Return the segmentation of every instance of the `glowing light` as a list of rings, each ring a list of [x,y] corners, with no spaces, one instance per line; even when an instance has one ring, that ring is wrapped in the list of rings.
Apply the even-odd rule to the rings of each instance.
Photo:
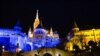
[[[33,24],[33,27],[35,30],[40,23],[39,16],[38,15],[38,11],[37,9],[36,18]]]
[[[5,46],[5,50],[11,52],[16,52],[16,50],[19,51],[23,51],[23,52],[35,50],[39,48],[47,48],[51,47],[49,48],[54,47],[58,44],[59,44],[60,40],[59,42],[59,39],[54,38],[47,36],[46,35],[46,31],[43,29],[39,29],[34,31],[34,34],[39,35],[41,34],[42,36],[41,37],[43,38],[36,38],[38,37],[34,38],[31,38],[31,39],[27,37],[27,35],[19,31],[12,30],[8,29],[0,29],[0,45]],[[19,43],[19,47],[17,49],[17,43]]]
[[[98,42],[100,41],[100,29],[96,29],[92,28],[94,29],[88,30],[79,31],[73,34],[75,34],[75,35],[71,37],[70,41],[68,42],[67,43],[66,48],[67,50],[67,46],[70,48],[72,48],[73,45],[69,45],[67,44],[71,42],[72,43],[74,43],[78,45],[80,49],[82,49],[82,45],[89,45],[88,44],[88,43],[90,40]],[[81,40],[82,42],[83,43],[85,44],[80,44],[82,43],[80,41],[80,37],[84,38]],[[72,49],[68,49],[70,50],[68,51],[72,50]],[[76,39],[77,39],[77,40],[76,41]],[[80,42],[80,43],[79,44],[79,42]],[[91,47],[90,46],[90,48],[91,48]]]
[[[28,36],[23,33],[19,31],[7,29],[0,29],[0,44],[1,46],[5,46],[5,50],[8,51],[14,51],[16,47],[16,45],[19,41],[19,45],[21,45],[18,47],[22,49],[24,45],[25,42],[25,38]]]

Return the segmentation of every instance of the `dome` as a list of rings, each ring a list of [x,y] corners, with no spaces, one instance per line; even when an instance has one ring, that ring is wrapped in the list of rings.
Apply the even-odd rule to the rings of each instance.
[[[39,29],[35,29],[33,33],[34,37],[45,37],[46,35],[46,30],[41,28],[37,28]]]

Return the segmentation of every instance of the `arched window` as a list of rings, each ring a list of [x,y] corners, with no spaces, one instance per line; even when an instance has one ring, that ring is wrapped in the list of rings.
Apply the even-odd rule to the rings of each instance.
[[[42,56],[52,56],[50,53],[46,53]]]

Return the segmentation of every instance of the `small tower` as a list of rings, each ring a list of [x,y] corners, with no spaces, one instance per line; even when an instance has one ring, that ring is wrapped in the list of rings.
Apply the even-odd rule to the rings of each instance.
[[[33,26],[33,30],[37,28],[37,27],[40,23],[38,12],[38,11],[37,9],[36,15],[35,22],[34,20]]]
[[[78,26],[77,25],[75,21],[74,24],[74,28],[72,29],[74,32],[78,32],[79,30]]]
[[[53,31],[51,26],[50,31],[50,36],[54,37],[53,36]]]
[[[20,24],[18,20],[14,27],[14,30],[21,31],[22,29]]]
[[[73,27],[70,31],[67,36],[67,40],[69,40],[76,35],[74,34],[79,31],[79,29],[75,21],[74,20],[74,24]]]
[[[31,29],[32,28],[29,28],[28,35],[29,38],[33,38],[33,33]]]

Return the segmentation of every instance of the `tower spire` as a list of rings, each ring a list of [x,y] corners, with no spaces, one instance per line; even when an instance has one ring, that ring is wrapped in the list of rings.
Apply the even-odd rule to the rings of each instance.
[[[53,36],[53,31],[51,26],[50,31],[50,36]]]
[[[39,19],[38,11],[37,9],[36,15],[36,19]]]
[[[32,31],[30,26],[28,33],[28,37],[32,38],[33,36]]]
[[[38,12],[38,11],[37,9],[36,15],[35,22],[34,20],[33,27],[34,29],[33,30],[37,28],[37,27],[40,23]]]
[[[74,21],[74,28],[78,28],[78,27],[76,23],[76,21]]]
[[[75,21],[74,22],[74,26],[73,31],[75,32],[79,31],[79,29]]]

